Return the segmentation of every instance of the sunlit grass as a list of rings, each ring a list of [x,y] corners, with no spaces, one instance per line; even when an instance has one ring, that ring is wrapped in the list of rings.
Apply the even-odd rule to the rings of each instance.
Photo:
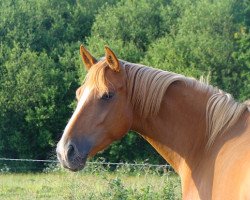
[[[149,173],[144,171],[132,172],[124,172],[127,171],[123,169],[113,172],[105,171],[96,171],[92,173],[90,171],[84,172],[79,172],[75,173],[66,171],[51,171],[44,173],[29,173],[25,174],[15,173],[4,173],[0,174],[0,199],[21,199],[19,200],[30,199],[89,199],[145,199],[181,199],[180,190],[180,185],[178,176],[172,172],[169,172],[161,174]]]

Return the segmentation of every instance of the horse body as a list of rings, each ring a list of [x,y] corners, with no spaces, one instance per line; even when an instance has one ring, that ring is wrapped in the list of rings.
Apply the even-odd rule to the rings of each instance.
[[[97,63],[85,48],[81,47],[81,53],[83,60],[89,71],[85,84],[77,90],[78,107],[70,120],[58,145],[57,149],[58,157],[63,166],[74,171],[82,169],[88,156],[92,156],[109,145],[112,141],[117,140],[124,136],[129,129],[134,130],[143,136],[171,165],[181,177],[183,199],[250,199],[250,154],[250,114],[247,106],[233,101],[230,97],[211,87],[185,77],[138,65],[130,64],[124,61],[119,61],[111,50],[106,47],[106,55],[105,59]],[[215,120],[217,116],[221,116],[219,122]],[[216,97],[217,93],[220,97]]]
[[[220,139],[218,139],[217,145],[213,149],[214,170],[213,180],[212,195],[213,199],[250,199],[250,193],[249,189],[250,183],[250,135],[250,126],[249,124],[250,116],[248,111],[245,111],[237,123]]]
[[[250,195],[249,189],[250,177],[245,175],[250,172],[250,127],[249,123],[250,117],[249,112],[246,110],[237,124],[230,129],[227,133],[217,139],[212,148],[208,150],[206,148],[205,121],[205,105],[210,94],[205,94],[200,91],[194,91],[193,88],[189,88],[179,81],[169,87],[164,97],[159,113],[156,117],[147,119],[143,122],[139,116],[134,118],[134,122],[132,129],[138,132],[170,163],[181,178],[183,199],[245,199],[238,196],[244,192]]]

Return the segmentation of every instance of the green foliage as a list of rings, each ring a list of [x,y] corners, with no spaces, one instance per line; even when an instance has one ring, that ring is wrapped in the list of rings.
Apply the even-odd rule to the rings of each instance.
[[[3,142],[3,148],[0,149],[0,152],[6,156],[34,157],[44,157],[46,154],[46,149],[51,148],[54,142],[55,137],[52,135],[52,131],[59,131],[56,122],[61,120],[56,109],[57,105],[57,99],[64,88],[63,80],[60,71],[56,66],[55,62],[44,53],[38,54],[27,49],[21,49],[17,44],[15,47],[9,51],[8,59],[1,66],[2,73],[1,74],[0,106],[1,114],[0,127],[1,139]],[[52,119],[56,121],[52,124]],[[61,106],[65,107],[68,105],[63,105]]]
[[[233,53],[233,57],[235,60],[237,64],[237,69],[233,72],[236,73],[238,72],[238,76],[240,76],[240,77],[237,81],[236,89],[239,89],[239,98],[242,100],[247,100],[248,97],[249,99],[250,87],[250,38],[249,27],[247,33],[245,29],[242,29],[241,35],[237,37],[239,37],[239,38],[237,42],[238,46],[238,51]]]
[[[154,42],[149,49],[143,61],[144,63],[152,65],[156,67],[184,74],[189,76],[193,76],[197,78],[201,75],[206,75],[211,73],[212,83],[227,91],[232,93],[237,97],[239,97],[238,89],[244,87],[240,81],[240,74],[239,71],[243,69],[236,66],[236,62],[231,55],[234,50],[239,51],[235,47],[235,41],[233,37],[238,25],[234,23],[232,15],[233,16],[237,15],[236,11],[231,8],[238,2],[231,0],[222,0],[213,2],[206,0],[202,0],[192,4],[186,5],[184,10],[179,18],[177,26],[177,30]]]
[[[150,47],[145,57],[141,62],[147,65],[151,65],[157,68],[174,72],[182,74],[188,76],[197,77],[202,74],[200,70],[194,66],[188,64],[188,58],[187,60],[188,55],[186,55],[186,51],[184,46],[180,44],[170,36],[159,39],[159,40],[155,41]]]
[[[237,32],[234,33],[234,38],[236,42],[235,46],[237,46],[232,54],[233,60],[234,60],[236,64],[233,73],[234,76],[237,76],[237,81],[234,86],[236,91],[238,91],[239,97],[239,99],[244,100],[245,100],[249,99],[250,89],[250,2],[249,0],[245,0],[237,4],[236,11],[238,11],[238,15],[236,15],[234,19],[239,23]]]
[[[13,42],[19,42],[22,47],[27,47],[39,52],[45,50],[53,55],[54,48],[63,46],[61,44],[76,42],[80,40],[84,41],[84,38],[90,34],[91,27],[94,20],[94,15],[97,11],[98,6],[105,4],[108,5],[117,1],[113,0],[97,0],[93,1],[89,0],[65,0],[61,1],[49,0],[44,0],[34,1],[30,0],[26,1],[22,0],[12,0],[14,1],[3,0],[1,3],[1,11],[0,36],[3,41],[10,46],[13,46]],[[56,57],[58,54],[54,54]]]
[[[249,98],[250,90],[250,0],[220,0],[216,1],[204,0],[155,0],[118,0],[64,0],[60,1],[52,0],[0,0],[0,7],[0,129],[0,155],[6,157],[47,158],[54,154],[54,148],[74,108],[75,102],[75,90],[81,83],[86,75],[79,54],[79,44],[85,42],[94,56],[101,57],[104,53],[104,45],[108,44],[117,54],[119,58],[133,62],[140,62],[144,64],[198,78],[202,75],[211,74],[211,83],[231,93],[239,100],[245,100]],[[152,148],[137,135],[130,133],[120,141],[115,143],[108,149],[96,157],[105,157],[109,161],[115,162],[120,161],[161,163],[163,161]]]
[[[104,6],[96,17],[96,20],[92,28],[92,32],[88,42],[90,49],[97,53],[99,55],[103,55],[103,44],[109,44],[123,59],[127,59],[133,62],[139,61],[140,58],[146,50],[148,45],[157,38],[162,37],[165,33],[170,31],[170,19],[166,12],[171,14],[171,10],[168,6],[167,1],[159,0],[156,1],[142,0],[135,1],[131,0],[128,1],[124,0],[113,6]]]

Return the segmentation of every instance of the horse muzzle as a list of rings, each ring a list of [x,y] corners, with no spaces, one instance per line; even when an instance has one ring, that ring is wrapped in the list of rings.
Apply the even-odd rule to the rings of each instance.
[[[65,145],[64,149],[66,150],[62,151],[61,150],[61,149],[57,147],[57,157],[63,167],[75,172],[80,170],[83,169],[86,163],[88,155],[87,153],[83,153],[78,150],[75,144],[71,143],[67,144],[69,145]]]

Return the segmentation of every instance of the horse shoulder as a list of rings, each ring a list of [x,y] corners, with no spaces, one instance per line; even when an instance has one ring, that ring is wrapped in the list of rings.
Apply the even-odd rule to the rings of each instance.
[[[250,184],[250,127],[249,122],[245,127],[245,128],[239,131],[236,129],[232,131],[240,133],[237,137],[233,137],[225,142],[219,150],[215,160],[214,170],[213,193],[213,199],[237,199],[241,200],[246,199],[250,199],[250,190],[249,192]]]

